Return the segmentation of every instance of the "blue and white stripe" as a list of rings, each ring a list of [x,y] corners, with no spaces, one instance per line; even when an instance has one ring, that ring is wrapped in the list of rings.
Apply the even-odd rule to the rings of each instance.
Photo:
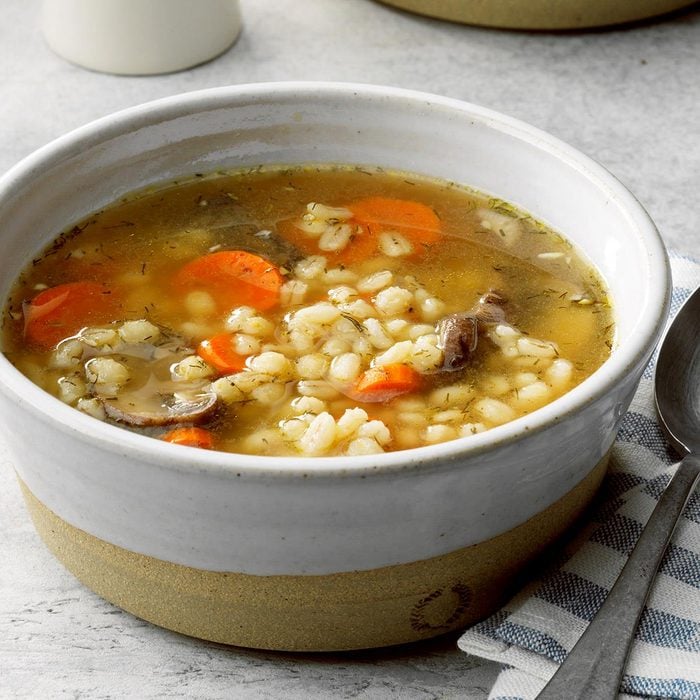
[[[460,649],[471,654],[500,662],[503,666],[488,700],[530,700],[535,698],[595,615],[623,566],[657,500],[671,476],[677,459],[656,422],[653,401],[653,372],[656,355],[645,372],[630,409],[622,421],[599,502],[590,519],[542,578],[530,583],[502,609],[466,632],[459,640]],[[621,698],[643,697],[700,700],[700,494],[696,493],[691,499],[663,561],[638,628],[621,689]],[[670,313],[674,315],[700,281],[700,264],[684,256],[671,255],[674,284]]]

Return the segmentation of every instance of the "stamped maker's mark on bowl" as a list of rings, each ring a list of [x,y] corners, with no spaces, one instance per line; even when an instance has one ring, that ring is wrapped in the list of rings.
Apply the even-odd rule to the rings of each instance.
[[[420,632],[431,631],[450,631],[461,620],[469,608],[472,601],[471,589],[465,584],[458,582],[450,588],[440,588],[420,599],[413,608],[410,615],[410,623],[413,630]]]

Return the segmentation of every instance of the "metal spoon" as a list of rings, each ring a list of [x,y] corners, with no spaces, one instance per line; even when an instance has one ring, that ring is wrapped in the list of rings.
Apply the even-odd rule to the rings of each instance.
[[[666,332],[657,361],[655,376],[655,401],[661,423],[673,448],[681,455],[685,455],[653,512],[626,564],[598,613],[548,684],[538,696],[538,700],[603,700],[616,698],[635,631],[653,581],[675,527],[700,476],[700,287],[687,300]]]

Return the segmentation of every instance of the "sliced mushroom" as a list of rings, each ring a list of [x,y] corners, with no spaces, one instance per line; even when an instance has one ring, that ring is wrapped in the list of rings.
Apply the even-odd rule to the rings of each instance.
[[[469,312],[458,312],[447,316],[440,320],[437,327],[439,342],[439,347],[443,349],[444,359],[442,369],[450,371],[461,369],[467,365],[471,357],[476,350],[478,342],[478,334],[483,325],[502,323],[505,319],[504,298],[493,289],[480,298],[477,304]]]
[[[277,233],[269,230],[260,230],[253,235],[257,242],[263,243],[263,247],[258,250],[258,254],[263,254],[276,264],[290,268],[305,256],[302,251]]]
[[[128,342],[121,340],[114,346],[93,347],[84,344],[82,360],[89,393],[101,403],[108,418],[135,427],[161,426],[198,423],[210,417],[217,407],[218,397],[211,389],[208,378],[186,380],[177,380],[171,376],[171,366],[194,354],[183,338],[170,329],[160,326],[157,337],[140,341]],[[108,372],[102,378],[87,371],[97,362],[104,362],[110,360],[123,371],[112,382]],[[120,331],[121,324],[114,324],[110,327],[90,329],[96,331]]]
[[[148,397],[134,395],[139,392],[126,392],[114,398],[103,398],[102,402],[107,416],[112,419],[133,426],[141,427],[152,426],[163,426],[187,423],[199,423],[210,417],[215,410],[218,400],[217,395],[210,391],[188,395],[180,395],[176,393],[160,394],[154,394]]]
[[[279,266],[290,268],[305,256],[298,248],[277,233],[267,229],[262,229],[254,223],[247,223],[214,227],[217,237],[221,242],[220,249],[232,249],[243,250],[262,256]]]
[[[476,315],[468,312],[453,313],[438,322],[438,342],[443,351],[444,356],[443,369],[450,370],[459,369],[467,364],[470,357],[476,349],[478,338],[478,327]]]
[[[505,318],[505,308],[504,310],[505,298],[494,290],[490,290],[481,297],[476,305],[472,310],[472,312],[481,324],[495,324],[504,322]]]

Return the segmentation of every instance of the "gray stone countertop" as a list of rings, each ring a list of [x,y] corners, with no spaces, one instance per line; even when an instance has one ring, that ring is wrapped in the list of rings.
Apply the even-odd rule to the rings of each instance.
[[[525,33],[461,26],[404,13],[367,0],[243,0],[244,31],[234,47],[218,59],[185,72],[151,77],[121,77],[85,71],[56,57],[41,40],[35,3],[4,0],[0,11],[0,165],[3,171],[43,144],[73,128],[118,109],[179,92],[237,83],[302,79],[331,80],[394,85],[442,94],[497,109],[551,132],[601,162],[632,190],[651,214],[669,247],[691,255],[700,255],[700,8],[696,5],[686,11],[633,26],[602,31],[559,33]],[[20,498],[11,464],[0,442],[0,698],[150,698],[173,697],[230,698],[486,698],[497,669],[456,650],[456,636],[402,648],[337,655],[292,655],[242,650],[201,642],[156,628],[108,604],[79,584],[52,558],[34,532]]]

